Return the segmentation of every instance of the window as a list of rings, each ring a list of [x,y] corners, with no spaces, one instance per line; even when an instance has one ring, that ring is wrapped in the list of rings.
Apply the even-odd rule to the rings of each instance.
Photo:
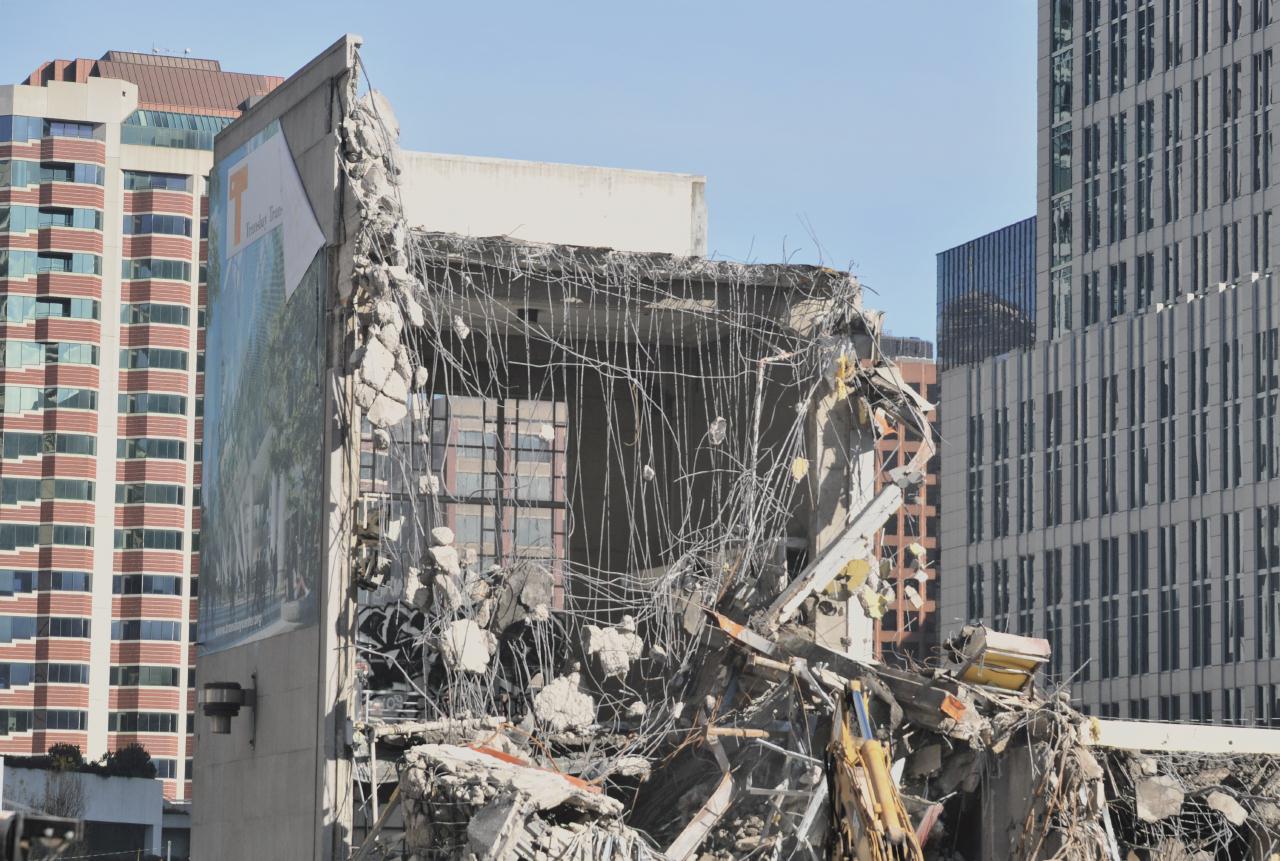
[[[190,281],[190,263],[186,261],[157,258],[122,259],[122,279],[154,279]]]
[[[187,408],[187,399],[183,396],[171,394],[151,392],[123,394],[118,396],[118,412],[125,414],[132,414],[155,413],[177,415],[185,415]]]
[[[41,637],[66,638],[88,638],[90,634],[90,620],[85,618],[71,617],[43,617],[38,620],[36,636]]]
[[[1135,191],[1135,232],[1140,233],[1154,227],[1155,221],[1153,206],[1154,202],[1153,188],[1155,165],[1155,101],[1149,100],[1137,105],[1135,111],[1136,158],[1135,163],[1136,184]]]
[[[1126,88],[1128,80],[1128,21],[1123,10],[1124,2],[1118,5],[1113,1],[1112,6],[1113,19],[1110,24],[1110,54],[1109,58],[1110,92],[1113,96]]]
[[[44,125],[44,136],[61,137],[70,137],[92,139],[96,128],[94,124],[57,120],[45,120]]]
[[[1083,215],[1084,251],[1094,250],[1100,247],[1100,235],[1101,165],[1102,161],[1099,124],[1093,124],[1082,130],[1082,145],[1084,157],[1084,211]]]
[[[1178,219],[1181,208],[1181,193],[1183,193],[1183,90],[1174,90],[1165,94],[1165,224],[1171,224]]]
[[[54,663],[36,665],[36,681],[42,683],[65,684],[89,684],[89,666],[85,664]]]
[[[140,641],[145,640],[178,642],[181,638],[181,622],[164,620],[134,619],[132,620],[116,620],[112,622],[112,639],[118,641]]]
[[[115,499],[117,504],[136,504],[140,503],[168,505],[184,505],[185,488],[181,485],[146,483],[116,484],[116,495]]]
[[[1235,63],[1221,71],[1221,105],[1222,109],[1221,150],[1221,200],[1225,202],[1237,198],[1240,193],[1240,157],[1239,124],[1242,95],[1241,90],[1241,63]]]
[[[143,213],[141,214],[125,214],[123,221],[123,231],[125,235],[157,234],[191,236],[191,218],[175,215],[154,213]]]
[[[123,177],[125,190],[153,190],[190,191],[190,177],[180,175],[126,170]]]
[[[141,109],[133,112],[121,126],[121,143],[149,146],[212,150],[215,134],[231,122],[230,118]]]
[[[27,616],[14,616],[0,615],[0,642],[7,643],[17,640],[33,639],[36,635],[36,618]]]
[[[44,709],[35,711],[35,729],[70,731],[84,731],[87,727],[87,712],[81,711]]]
[[[1259,191],[1270,185],[1270,168],[1272,144],[1272,134],[1270,130],[1270,114],[1271,94],[1270,79],[1272,64],[1272,53],[1270,49],[1253,56],[1252,61],[1254,84],[1252,92],[1252,133],[1253,191]]]
[[[41,163],[40,168],[39,179],[40,183],[61,182],[99,185],[103,185],[105,171],[103,166],[76,162],[64,163]]]
[[[1206,210],[1209,204],[1209,153],[1210,149],[1209,120],[1210,113],[1209,100],[1209,75],[1190,83],[1192,112],[1191,135],[1191,156],[1190,160],[1191,190],[1190,208],[1192,213]],[[1223,170],[1227,170],[1225,160]]]
[[[135,574],[115,575],[113,582],[113,594],[133,594],[181,596],[182,592],[180,577],[170,575]]]
[[[187,370],[188,364],[188,352],[181,350],[167,349],[155,347],[124,349],[120,350],[120,368],[125,369],[150,369]]]
[[[100,306],[99,301],[85,298],[57,297],[50,296],[38,297],[10,294],[6,296],[0,296],[0,321],[11,323],[28,323],[37,319],[53,318],[86,319],[97,320],[100,316]]]
[[[173,667],[129,665],[111,666],[110,673],[110,685],[115,686],[160,686],[175,687],[179,686],[180,669]]]
[[[30,663],[7,663],[0,663],[0,689],[8,690],[13,688],[32,684],[34,679],[34,671],[35,665]]]
[[[64,409],[93,410],[97,408],[97,392],[88,389],[56,388],[41,389],[17,386],[4,386],[0,391],[0,411],[6,414],[10,414],[47,409]]]
[[[178,715],[171,713],[145,712],[110,712],[108,726],[108,732],[137,733],[151,732],[164,733],[173,733],[177,731],[178,721]]]
[[[179,305],[151,303],[122,303],[120,323],[125,324],[160,324],[184,326],[189,326],[189,308]]]
[[[0,209],[0,233],[25,233],[36,229],[42,225],[40,219],[40,211],[35,207],[19,205],[2,205]]]
[[[0,341],[0,367],[18,368],[27,367],[36,367],[48,364],[71,364],[98,365],[98,349],[95,345],[63,342]]]
[[[90,592],[91,588],[91,576],[88,572],[66,571],[40,572],[40,587],[52,591]]]
[[[21,188],[36,184],[42,181],[42,168],[38,162],[15,159],[2,159],[0,163],[0,187],[10,187]]]
[[[1159,666],[1161,671],[1176,670],[1181,668],[1180,647],[1180,593],[1178,587],[1178,571],[1176,555],[1176,527],[1159,527],[1157,534],[1158,566],[1160,584],[1159,599]]]
[[[552,522],[550,514],[542,515],[523,514],[517,513],[515,524],[515,543],[517,548],[525,548],[534,547],[550,549],[552,541]]]
[[[1164,49],[1165,69],[1170,70],[1183,62],[1182,27],[1182,10],[1183,0],[1164,0]]]
[[[34,571],[5,569],[0,571],[0,596],[10,597],[16,594],[27,594],[36,590],[38,583],[38,574]]]
[[[1225,45],[1239,37],[1243,17],[1242,0],[1222,0],[1222,44]]]
[[[185,456],[185,441],[170,439],[138,437],[119,439],[117,443],[117,457],[121,459],[140,459],[151,458],[184,460]]]
[[[102,230],[102,214],[100,210],[84,208],[65,208],[43,207],[38,210],[38,226],[43,227],[65,227],[81,229]]]
[[[1053,125],[1069,122],[1072,105],[1072,57],[1070,51],[1065,51],[1054,56],[1052,62],[1052,88],[1051,121]]]
[[[94,501],[94,481],[79,479],[63,479],[5,478],[0,480],[0,503],[11,505],[47,500]]]
[[[969,565],[966,570],[967,616],[969,622],[975,624],[980,623],[985,617],[985,603],[983,591],[984,585],[983,565],[978,565]]]
[[[1122,262],[1110,266],[1108,291],[1109,305],[1109,318],[1114,319],[1123,315],[1126,309],[1127,279],[1127,264]]]
[[[150,761],[155,766],[157,779],[175,779],[177,775],[177,761],[174,759],[160,758],[154,758]]]
[[[1108,242],[1113,243],[1127,238],[1127,206],[1126,202],[1127,184],[1126,170],[1127,152],[1127,135],[1126,114],[1120,113],[1109,118],[1109,199]]]
[[[182,550],[184,533],[177,530],[163,530],[134,527],[115,530],[115,549],[132,550],[142,549],[165,550]]]
[[[44,133],[44,119],[35,117],[15,116],[0,116],[0,142],[23,142],[40,138]]]
[[[1144,0],[1135,11],[1135,46],[1136,62],[1135,77],[1138,82],[1145,80],[1153,74],[1155,67],[1155,15],[1154,0]]]

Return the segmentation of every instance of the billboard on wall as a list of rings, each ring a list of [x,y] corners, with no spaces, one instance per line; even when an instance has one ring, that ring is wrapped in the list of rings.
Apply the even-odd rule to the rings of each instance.
[[[323,472],[324,286],[327,282],[323,235],[308,201],[278,120],[214,166],[210,195],[202,497],[199,641],[207,654],[316,623],[323,558]]]

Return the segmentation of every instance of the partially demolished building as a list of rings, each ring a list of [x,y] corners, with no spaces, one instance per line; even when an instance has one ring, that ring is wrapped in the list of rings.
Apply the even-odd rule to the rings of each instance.
[[[969,629],[943,667],[906,672],[874,663],[872,619],[900,594],[873,549],[882,524],[919,491],[931,441],[877,483],[875,447],[889,429],[911,429],[928,442],[927,402],[880,352],[881,323],[850,274],[816,266],[738,264],[655,251],[630,251],[419,230],[407,223],[394,115],[376,92],[362,93],[357,39],[346,36],[219,136],[212,187],[201,692],[194,837],[196,857],[548,859],[1265,857],[1276,848],[1278,758],[1251,755],[1272,742],[1268,733],[1209,758],[1164,751],[1134,754],[1121,726],[1089,720],[1033,685],[1047,643]],[[910,547],[912,571],[928,570],[928,556]]]

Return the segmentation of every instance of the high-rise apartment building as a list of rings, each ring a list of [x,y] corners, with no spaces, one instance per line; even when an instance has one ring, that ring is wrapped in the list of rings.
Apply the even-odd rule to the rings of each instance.
[[[927,464],[925,481],[914,496],[907,499],[896,514],[889,518],[877,539],[879,557],[889,563],[887,573],[895,594],[875,626],[876,653],[888,661],[905,655],[918,662],[932,656],[938,639],[937,613],[942,562],[938,551],[940,458],[936,453]],[[894,360],[905,381],[932,403],[939,401],[938,368],[932,357],[932,345],[924,339],[881,336],[881,350]],[[904,424],[877,441],[878,485],[882,486],[889,471],[912,462],[923,442],[918,434]],[[938,428],[939,414],[937,409],[927,415],[931,428]]]
[[[0,753],[44,753],[52,743],[75,743],[90,757],[136,742],[152,753],[167,798],[189,798],[194,696],[192,665],[198,588],[206,185],[215,133],[237,117],[245,101],[269,92],[281,79],[225,72],[213,61],[112,51],[97,59],[44,63],[24,84],[0,87],[0,484]]]
[[[1280,398],[1280,300],[1271,259],[1279,250],[1271,226],[1277,176],[1273,146],[1274,62],[1280,39],[1274,3],[1233,0],[1041,0],[1039,19],[1037,341],[1032,349],[944,375],[944,436],[955,455],[943,460],[943,544],[954,578],[944,585],[943,628],[952,630],[970,618],[1049,638],[1053,646],[1052,676],[1071,683],[1072,694],[1100,715],[1280,725],[1280,443],[1276,405]]]

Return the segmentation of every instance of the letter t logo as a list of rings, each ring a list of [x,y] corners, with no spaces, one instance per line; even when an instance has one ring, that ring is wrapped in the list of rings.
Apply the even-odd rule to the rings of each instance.
[[[248,188],[249,182],[248,166],[244,165],[231,173],[229,177],[229,197],[233,204],[234,216],[234,236],[233,245],[238,245],[241,241],[241,198]]]

